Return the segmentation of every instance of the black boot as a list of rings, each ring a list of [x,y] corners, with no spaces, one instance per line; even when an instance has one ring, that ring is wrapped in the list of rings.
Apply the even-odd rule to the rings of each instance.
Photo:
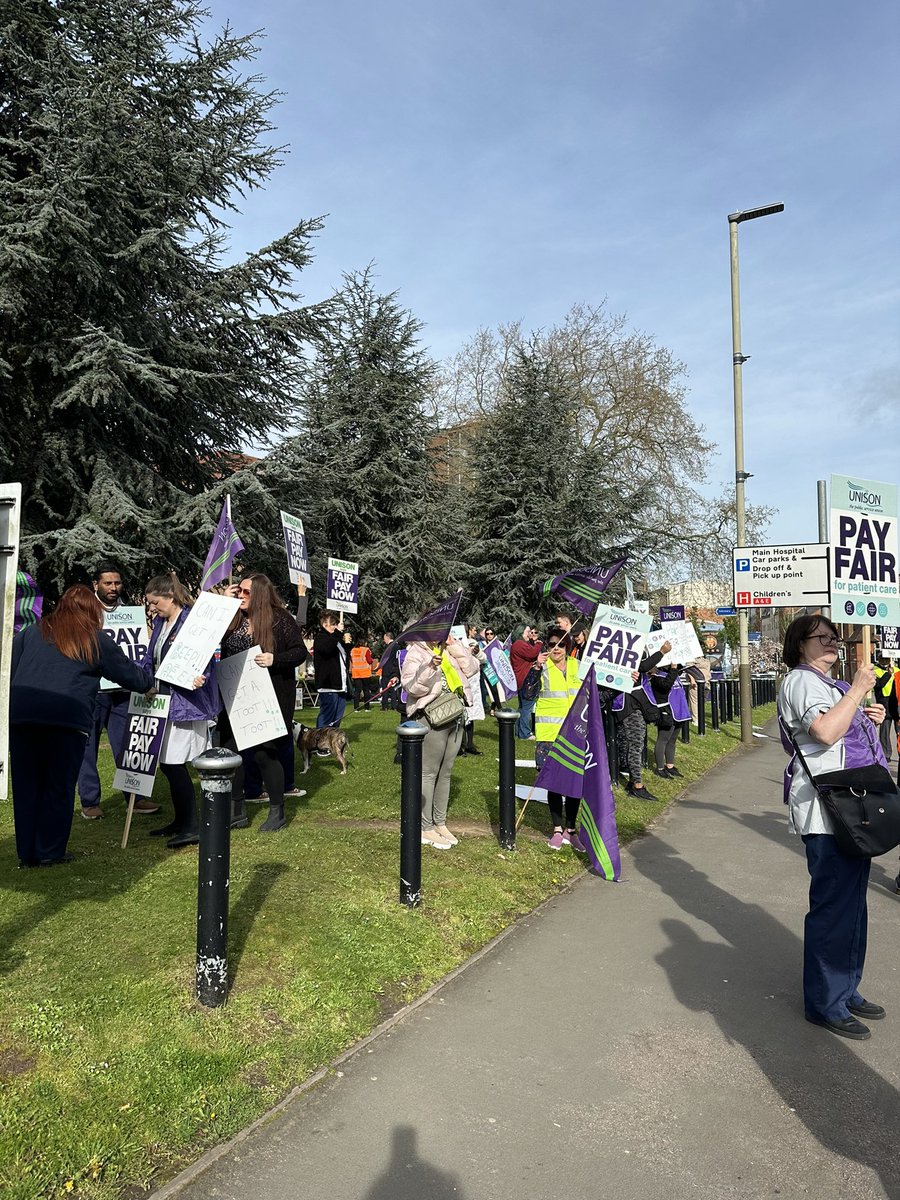
[[[266,820],[260,827],[261,832],[277,831],[285,827],[287,823],[284,814],[284,806],[283,802],[279,804],[270,804],[268,816]]]
[[[232,803],[231,820],[230,825],[232,829],[248,827],[249,823],[246,811],[245,800],[242,796],[240,799],[232,799]]]
[[[466,726],[465,743],[461,752],[467,754],[480,756],[482,752],[474,746],[474,723],[470,723]]]
[[[154,837],[169,837],[178,832],[178,826],[174,820],[167,825],[149,831],[149,836]]]

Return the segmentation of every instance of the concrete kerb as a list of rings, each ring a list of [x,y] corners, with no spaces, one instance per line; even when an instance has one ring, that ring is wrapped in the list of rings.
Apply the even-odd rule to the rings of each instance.
[[[399,1009],[363,1038],[290,1091],[283,1099],[230,1139],[208,1150],[198,1159],[160,1187],[150,1191],[147,1200],[172,1200],[220,1160],[308,1094],[346,1063],[393,1029],[418,1009],[426,1004],[462,974],[492,952],[514,931],[522,918],[520,916],[461,964],[439,980],[420,997]],[[667,824],[676,802],[689,795],[693,788],[733,761],[736,756],[757,748],[762,743],[756,742],[749,745],[739,743],[710,768],[695,780],[690,781],[632,842],[651,833]],[[563,884],[557,893],[546,898],[525,916],[531,917],[539,914],[562,895],[593,879],[593,875],[586,871]]]

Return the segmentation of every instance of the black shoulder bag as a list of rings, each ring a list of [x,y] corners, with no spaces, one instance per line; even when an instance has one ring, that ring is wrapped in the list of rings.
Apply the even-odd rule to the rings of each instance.
[[[886,853],[900,845],[900,793],[889,772],[878,763],[823,773],[813,776],[792,732],[788,729],[788,734],[803,767],[832,821],[835,839],[840,850],[849,857],[873,858]]]

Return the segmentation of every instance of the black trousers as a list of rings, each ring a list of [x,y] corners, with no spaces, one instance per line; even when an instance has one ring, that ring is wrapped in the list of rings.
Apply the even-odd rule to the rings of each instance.
[[[16,845],[19,859],[23,864],[57,860],[65,854],[72,825],[76,783],[85,752],[86,736],[81,731],[58,726],[30,724],[11,725],[9,736],[11,775]]]

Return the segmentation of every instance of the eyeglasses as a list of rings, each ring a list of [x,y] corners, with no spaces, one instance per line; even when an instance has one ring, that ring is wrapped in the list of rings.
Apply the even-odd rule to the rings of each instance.
[[[249,587],[238,587],[238,594],[243,595],[250,596],[252,589]]]
[[[831,634],[823,635],[814,634],[805,640],[818,640],[822,642],[824,646],[831,645],[837,646],[841,640],[839,638]]]

